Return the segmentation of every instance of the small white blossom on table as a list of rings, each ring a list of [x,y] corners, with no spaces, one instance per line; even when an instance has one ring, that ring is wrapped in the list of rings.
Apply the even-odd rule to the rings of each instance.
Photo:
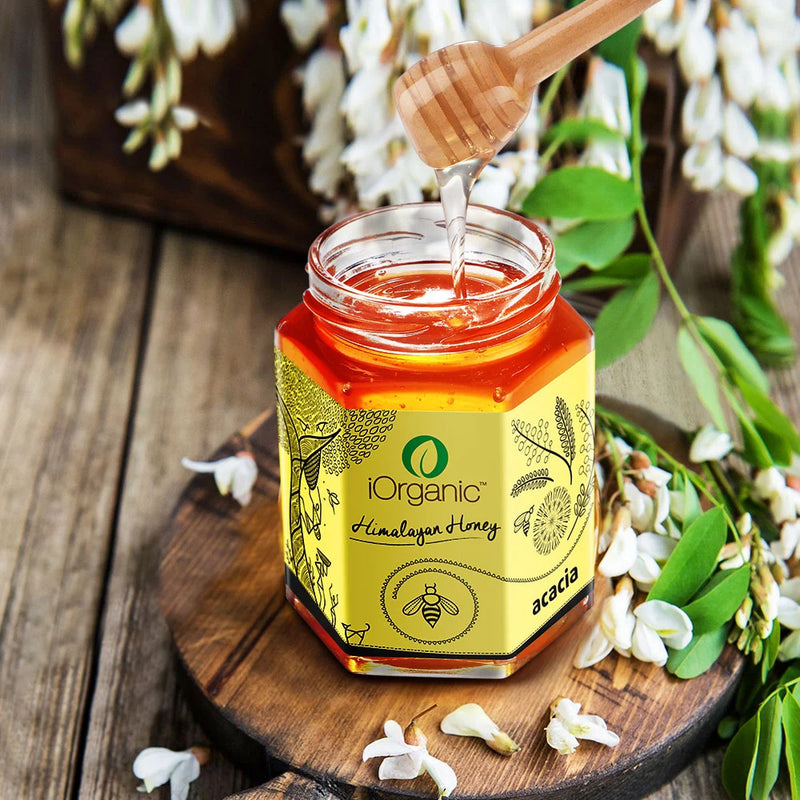
[[[137,791],[149,793],[154,789],[168,782],[170,783],[171,800],[186,800],[190,783],[199,777],[201,765],[207,764],[211,753],[206,747],[193,747],[184,751],[175,751],[161,747],[150,747],[140,752],[134,761],[133,774],[144,782]]]
[[[588,740],[613,747],[619,743],[619,736],[608,729],[604,720],[599,715],[580,714],[581,705],[565,697],[560,697],[551,705],[551,718],[546,728],[547,744],[564,756],[574,753],[580,743],[579,739]]]
[[[199,473],[213,473],[216,485],[221,495],[231,494],[242,506],[247,505],[252,498],[252,489],[257,479],[258,469],[253,456],[247,452],[241,452],[233,456],[212,462],[201,462],[183,458],[181,462],[184,467]]]

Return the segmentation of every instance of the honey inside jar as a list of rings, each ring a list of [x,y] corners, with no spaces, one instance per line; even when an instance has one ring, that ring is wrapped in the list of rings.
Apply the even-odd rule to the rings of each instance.
[[[505,677],[531,658],[589,607],[591,601],[594,552],[592,515],[593,439],[593,339],[590,329],[559,295],[552,244],[538,226],[511,213],[471,206],[467,220],[465,298],[455,297],[440,205],[420,204],[377,210],[347,220],[323,233],[309,251],[309,288],[300,304],[281,321],[275,335],[287,596],[345,668],[360,673]]]

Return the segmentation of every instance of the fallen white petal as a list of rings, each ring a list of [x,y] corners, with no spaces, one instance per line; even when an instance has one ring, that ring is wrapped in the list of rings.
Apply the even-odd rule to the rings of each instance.
[[[138,754],[133,764],[133,772],[135,776],[143,781],[148,792],[170,781],[172,775],[180,765],[193,762],[194,766],[190,768],[186,774],[197,773],[189,780],[193,780],[199,775],[200,767],[195,755],[190,751],[173,751],[167,748],[159,747],[145,748]]]
[[[250,501],[252,494],[252,488],[257,478],[258,469],[254,459],[249,453],[243,452],[237,455],[211,462],[199,462],[184,458],[180,461],[185,468],[201,473],[213,473],[219,492],[223,495],[231,494],[241,505],[245,505]]]
[[[397,741],[396,739],[388,737],[371,742],[364,749],[362,756],[363,761],[377,757],[385,757],[405,755],[413,753],[420,748],[408,744],[403,741]]]
[[[190,783],[198,778],[200,773],[200,766],[196,758],[193,755],[192,758],[185,760],[177,765],[170,778],[170,800],[184,800],[188,797],[189,787]]]
[[[550,720],[546,728],[546,739],[549,746],[558,751],[562,755],[573,754],[579,745],[578,739],[572,734],[568,730],[560,718],[554,716]]]
[[[385,758],[380,764],[378,772],[378,776],[380,780],[409,780],[420,776],[424,771],[422,764],[422,752],[415,757],[409,754]]]
[[[438,798],[448,797],[456,787],[457,783],[457,778],[455,773],[450,765],[426,753],[423,758],[422,763],[423,767],[428,772],[435,782],[439,791]]]

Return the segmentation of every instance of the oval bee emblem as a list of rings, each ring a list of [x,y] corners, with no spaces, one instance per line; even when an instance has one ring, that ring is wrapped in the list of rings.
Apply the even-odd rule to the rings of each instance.
[[[421,644],[444,644],[460,638],[474,625],[478,612],[478,602],[474,591],[465,578],[450,569],[438,566],[434,563],[412,562],[394,571],[384,584],[381,599],[384,612],[392,627],[405,637]]]

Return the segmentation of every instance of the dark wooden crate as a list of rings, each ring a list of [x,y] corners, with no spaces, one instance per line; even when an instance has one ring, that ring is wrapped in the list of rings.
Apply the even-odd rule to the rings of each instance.
[[[60,25],[61,9],[44,4],[57,124],[55,147],[59,185],[66,194],[86,202],[176,224],[189,226],[302,252],[321,228],[316,211],[317,201],[307,187],[297,144],[301,131],[299,97],[291,72],[299,63],[278,16],[279,0],[265,0],[250,3],[250,19],[222,55],[212,59],[201,56],[184,67],[184,100],[209,123],[185,134],[181,157],[157,174],[147,169],[148,145],[130,156],[120,149],[128,131],[114,120],[114,110],[124,102],[120,88],[129,62],[116,51],[111,32],[102,28],[95,42],[88,47],[83,68],[73,71],[64,60]]]
[[[124,102],[120,90],[128,61],[116,51],[110,30],[101,30],[95,42],[87,48],[85,64],[78,72],[67,66],[63,54],[59,11],[44,3],[58,125],[55,146],[60,189],[68,195],[88,203],[304,253],[322,227],[317,214],[318,199],[308,190],[306,173],[301,162],[299,143],[303,128],[298,89],[291,74],[302,61],[291,45],[278,16],[279,0],[252,2],[250,19],[224,53],[212,59],[201,56],[184,67],[184,103],[197,109],[208,124],[184,135],[182,156],[157,174],[147,169],[148,146],[129,156],[120,149],[128,131],[113,120],[114,110]],[[649,144],[644,163],[646,202],[668,265],[673,262],[697,213],[698,198],[688,191],[679,170],[679,110],[681,91],[674,64],[645,51],[651,78],[644,110],[644,127]]]

